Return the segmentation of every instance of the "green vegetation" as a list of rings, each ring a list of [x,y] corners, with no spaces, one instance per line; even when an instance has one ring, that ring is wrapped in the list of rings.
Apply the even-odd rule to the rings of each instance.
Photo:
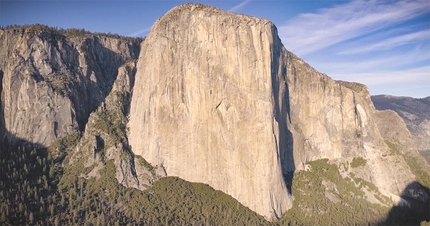
[[[99,170],[99,177],[84,178],[91,168],[84,167],[86,157],[82,156],[69,165],[70,158],[76,158],[72,148],[80,138],[80,134],[73,134],[56,142],[47,149],[26,149],[20,146],[10,146],[1,156],[1,173],[0,212],[0,224],[5,225],[11,224],[76,225],[90,224],[97,225],[115,224],[124,225],[286,225],[336,225],[377,223],[386,217],[389,210],[390,200],[378,193],[376,186],[351,174],[343,179],[336,164],[331,164],[325,159],[309,162],[310,170],[297,172],[294,177],[292,189],[294,197],[293,207],[277,222],[269,222],[238,202],[230,196],[207,185],[199,183],[191,183],[175,177],[161,178],[145,191],[125,187],[119,184],[115,178],[116,170],[113,160],[101,160],[103,168]],[[376,199],[388,206],[369,203],[366,199],[365,190],[372,191]],[[50,153],[61,150],[68,155],[64,161],[59,161],[60,157],[53,158]],[[136,157],[137,163],[153,168],[143,158]]]
[[[337,166],[329,163],[327,159],[323,159],[307,163],[311,166],[311,171],[301,171],[295,174],[292,189],[295,198],[292,209],[287,212],[280,222],[281,225],[361,225],[369,223],[375,224],[385,217],[389,210],[388,207],[370,203],[365,198],[364,189],[371,190],[377,189],[373,184],[350,175],[353,180],[341,176]],[[381,198],[384,203],[390,204],[388,200]]]
[[[414,173],[416,177],[416,181],[420,183],[424,186],[428,188],[430,188],[430,177],[429,173],[423,170],[420,166],[415,158],[411,156],[404,154],[402,154],[397,146],[389,141],[385,140],[386,143],[394,155],[395,154],[396,154],[400,156],[405,160],[412,172],[413,173]]]
[[[351,167],[353,168],[357,168],[361,166],[365,166],[367,162],[366,160],[361,157],[354,157],[351,163]]]
[[[10,224],[15,225],[34,224],[37,222],[45,222],[50,224],[54,224],[57,205],[60,199],[60,194],[58,193],[57,184],[62,174],[62,169],[57,159],[53,158],[50,153],[43,149],[30,148],[28,146],[0,144],[1,151],[0,160],[0,213],[0,225],[6,225]]]
[[[64,74],[58,74],[51,80],[45,80],[48,86],[55,92],[59,94],[63,97],[66,97],[70,95],[71,90],[72,78],[73,76],[69,74],[70,75]]]
[[[58,139],[51,143],[49,147],[48,146],[49,153],[51,153],[54,157],[58,159],[63,160],[66,155],[66,151],[68,148],[76,146],[81,136],[81,132],[76,132],[74,133],[69,135],[62,138]]]

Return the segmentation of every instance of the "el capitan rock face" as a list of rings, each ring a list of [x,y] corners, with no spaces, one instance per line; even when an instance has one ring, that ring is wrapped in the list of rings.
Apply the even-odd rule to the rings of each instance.
[[[229,13],[216,9],[199,5],[182,5],[171,10],[156,22],[143,44],[137,68],[136,81],[132,98],[129,127],[130,127],[129,139],[133,152],[144,157],[150,164],[163,166],[168,176],[178,176],[190,181],[206,183],[231,195],[242,203],[258,213],[270,218],[279,217],[291,206],[292,200],[286,188],[281,169],[285,163],[281,157],[287,150],[280,145],[286,135],[285,121],[286,114],[285,83],[279,81],[283,81],[282,61],[281,54],[283,50],[274,25],[266,20]]]
[[[414,179],[404,160],[397,156],[387,156],[389,149],[380,134],[373,116],[375,112],[368,90],[364,85],[333,80],[327,76],[318,72],[284,48],[277,34],[276,27],[267,20],[224,12],[217,9],[200,5],[187,4],[176,7],[157,20],[143,44],[137,67],[136,80],[132,99],[129,126],[129,141],[134,153],[142,156],[151,164],[164,167],[168,176],[177,176],[190,181],[206,183],[231,195],[246,206],[267,218],[277,218],[291,206],[291,199],[287,187],[289,183],[287,174],[304,168],[306,162],[323,158],[348,162],[354,157],[361,156],[369,163],[358,176],[375,184],[389,196],[399,194],[406,185]],[[400,170],[405,173],[389,177]]]

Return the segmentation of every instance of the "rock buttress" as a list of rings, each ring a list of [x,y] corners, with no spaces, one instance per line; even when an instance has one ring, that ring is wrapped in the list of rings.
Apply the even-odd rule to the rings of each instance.
[[[284,128],[286,109],[282,104],[288,101],[283,99],[286,85],[283,79],[281,44],[274,25],[266,20],[224,12],[218,9],[196,5],[188,4],[174,8],[158,20],[145,40],[138,62],[136,80],[132,98],[129,127],[129,139],[133,152],[143,157],[153,165],[163,166],[168,176],[178,176],[188,181],[205,183],[230,195],[251,209],[268,218],[279,218],[291,205],[292,201],[283,178],[281,157],[286,150],[280,144],[280,140],[286,137]]]

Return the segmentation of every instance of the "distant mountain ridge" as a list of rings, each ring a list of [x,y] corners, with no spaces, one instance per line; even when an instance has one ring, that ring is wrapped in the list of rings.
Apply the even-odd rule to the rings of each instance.
[[[430,97],[420,98],[405,97],[386,95],[377,95],[371,97],[371,98],[377,110],[392,110],[396,112],[403,119],[412,135],[415,144],[417,148],[424,156],[430,163]]]

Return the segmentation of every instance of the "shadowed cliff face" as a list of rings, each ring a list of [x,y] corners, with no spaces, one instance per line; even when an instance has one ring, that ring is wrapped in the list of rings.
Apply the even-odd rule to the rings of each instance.
[[[291,186],[294,172],[296,168],[294,157],[294,138],[292,133],[287,125],[291,122],[290,94],[286,79],[287,71],[286,59],[287,53],[277,35],[273,47],[272,54],[273,62],[271,66],[272,76],[272,87],[274,106],[274,117],[277,123],[279,134],[277,140],[280,153],[281,164],[283,177],[288,189],[289,194],[292,194]]]
[[[0,70],[0,140],[3,140],[4,134],[5,124],[4,120],[5,120],[3,107],[2,92],[3,87],[2,83],[3,77],[3,71]]]
[[[430,223],[430,189],[417,182],[412,182],[407,186],[401,194],[402,201],[397,205],[393,207],[387,215],[387,218],[379,225],[420,225],[420,223],[425,221]]]
[[[127,61],[136,58],[139,47],[135,44],[117,39],[100,36],[90,35],[75,37],[66,37],[60,34],[41,31],[33,31],[23,26],[0,31],[0,69],[3,73],[2,86],[2,102],[4,110],[4,126],[10,133],[27,140],[47,145],[54,140],[73,133],[79,130],[83,131],[89,115],[95,108],[101,104],[110,91],[117,74],[118,67]]]

